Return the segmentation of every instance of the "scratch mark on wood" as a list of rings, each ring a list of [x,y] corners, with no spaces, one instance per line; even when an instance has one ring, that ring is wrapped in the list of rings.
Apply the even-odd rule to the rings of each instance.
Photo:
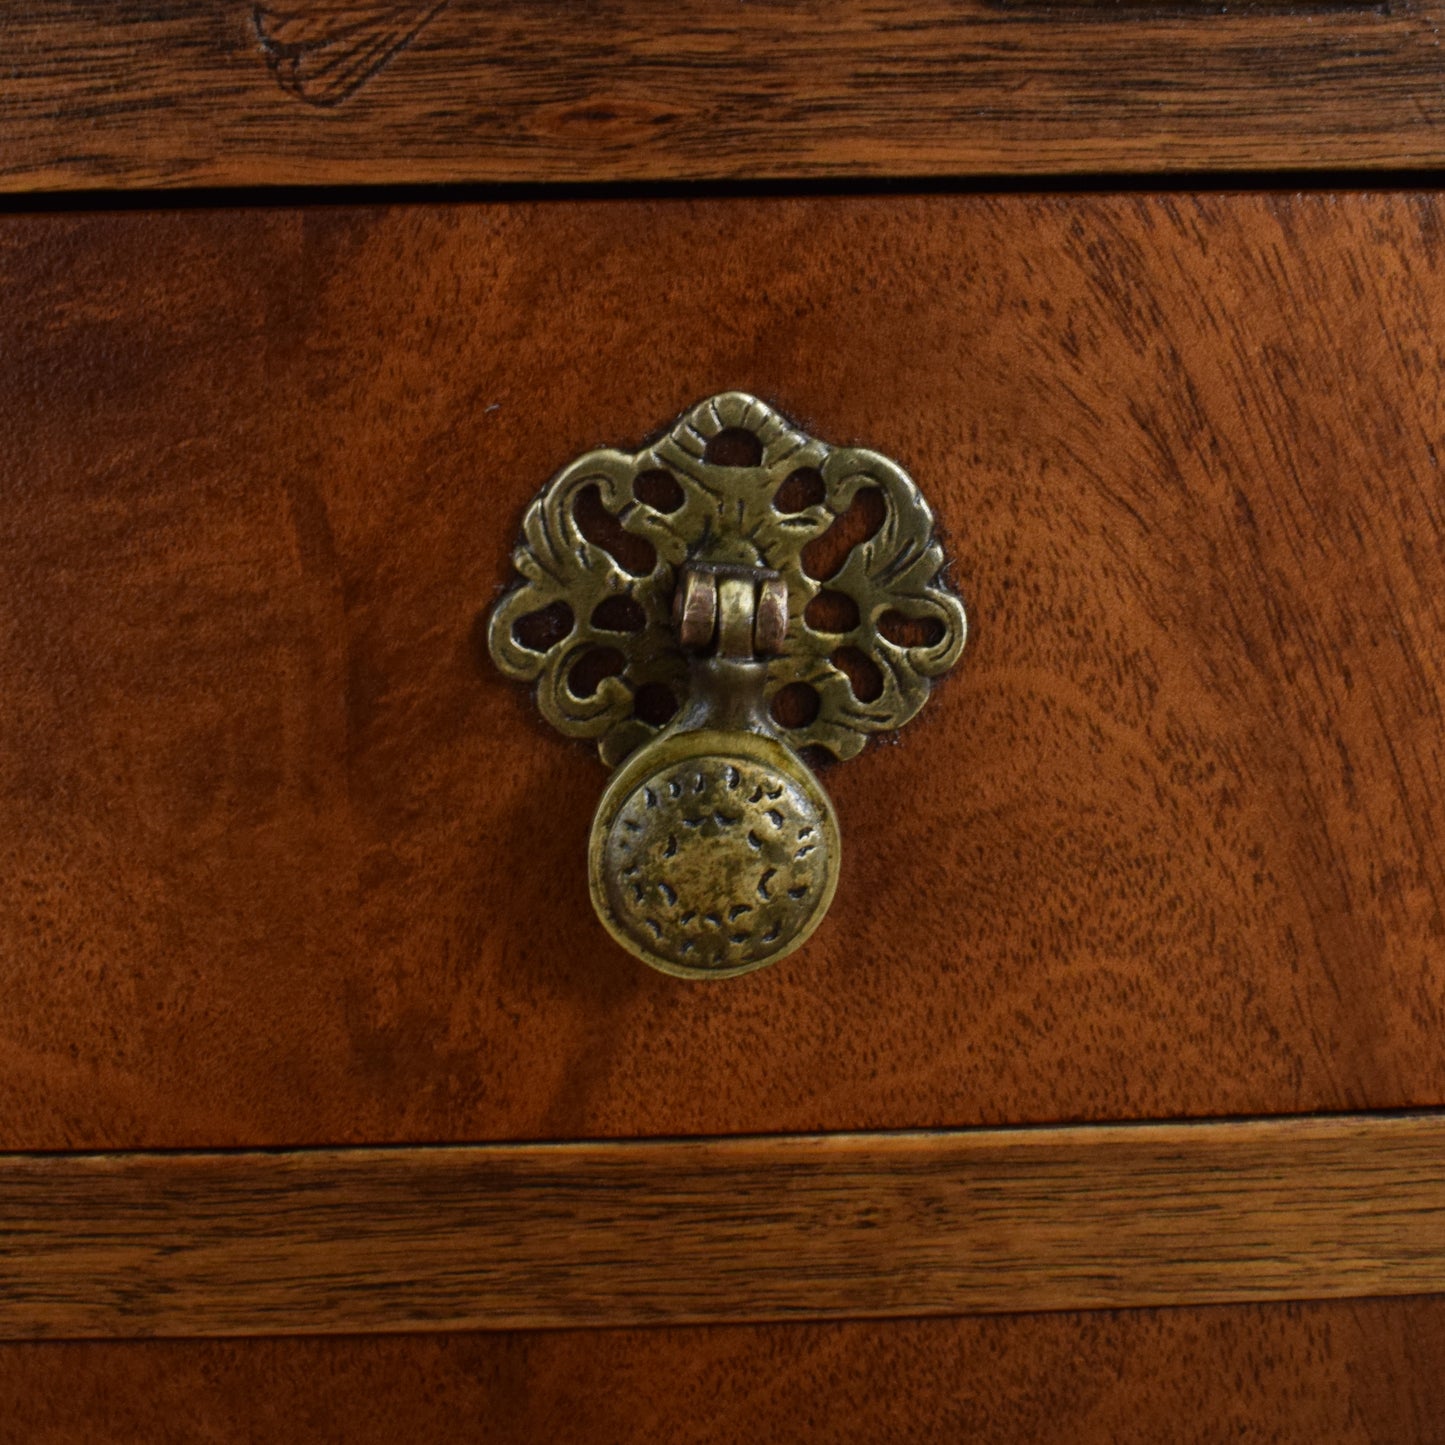
[[[260,3],[253,8],[253,23],[268,66],[284,91],[319,109],[338,106],[356,93],[412,42],[449,1],[439,3],[367,5],[325,3],[282,9]]]

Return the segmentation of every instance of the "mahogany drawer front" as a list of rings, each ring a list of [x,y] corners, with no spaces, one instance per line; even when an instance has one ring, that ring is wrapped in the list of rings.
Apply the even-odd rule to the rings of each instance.
[[[496,1445],[623,1445],[664,1438],[719,1445],[753,1439],[771,1442],[1015,1442],[1208,1445],[1233,1438],[1302,1445],[1436,1441],[1445,1404],[1445,1311],[1438,1300],[1367,1300],[1329,1304],[760,1327],[354,1338],[62,1343],[0,1346],[0,1385],[8,1401],[0,1441],[33,1442],[293,1441],[300,1445],[391,1445],[397,1438]]]
[[[9,603],[0,649],[8,719],[0,734],[0,927],[9,1001],[0,1016],[0,1148],[45,1150],[683,1135],[1387,1108],[1441,1103],[1441,583],[1441,203],[1432,195],[1217,195],[660,200],[8,217],[0,226],[0,555]],[[905,736],[827,774],[848,846],[833,912],[803,952],[757,975],[703,987],[653,975],[611,945],[590,913],[582,855],[602,768],[546,731],[526,694],[494,673],[480,638],[527,500],[558,466],[589,446],[632,442],[721,388],[751,390],[827,438],[873,445],[905,463],[933,501],[974,628],[964,661]]]

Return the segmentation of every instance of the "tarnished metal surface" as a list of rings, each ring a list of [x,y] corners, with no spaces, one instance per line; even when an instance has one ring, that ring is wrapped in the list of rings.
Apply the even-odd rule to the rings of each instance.
[[[760,966],[799,946],[823,915],[836,883],[839,853],[833,807],[796,750],[813,746],[841,760],[857,754],[869,734],[902,726],[924,705],[933,681],[956,662],[967,635],[963,606],[940,578],[944,560],[929,507],[899,465],[865,448],[835,448],[802,433],[766,404],[740,393],[724,393],[696,406],[659,440],[637,452],[592,451],[565,468],[530,505],[514,561],[523,581],[498,602],[489,624],[491,653],[504,674],[536,683],[539,709],[566,736],[596,739],[604,762],[626,765],[609,788],[594,822],[590,855],[593,902],[613,937],[653,965],[684,976],[726,976]],[[825,578],[811,575],[804,548],[827,532],[867,489],[876,491],[877,526],[850,547]],[[772,706],[781,689],[803,687],[814,705],[794,719]],[[820,622],[835,620],[841,632],[808,621],[808,605],[824,590],[835,595]],[[599,679],[593,661],[600,648],[623,660]],[[840,661],[850,655],[872,669],[864,686]],[[551,618],[551,632],[528,630],[537,618]]]

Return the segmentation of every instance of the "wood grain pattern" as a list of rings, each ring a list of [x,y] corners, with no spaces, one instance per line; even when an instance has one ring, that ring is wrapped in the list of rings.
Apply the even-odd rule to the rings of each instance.
[[[7,7],[0,29],[8,73],[0,97],[0,187],[13,190],[385,182],[669,180],[716,178],[923,176],[1440,165],[1445,159],[1445,74],[1439,44],[1441,0],[1389,4],[1280,0],[1224,6],[1189,0],[1120,4],[1080,0],[799,0],[761,6],[629,0],[569,8],[564,23],[546,0],[452,0],[452,4],[217,0],[203,7],[174,0],[47,0]]]
[[[395,1442],[585,1445],[667,1440],[686,1445],[731,1445],[746,1440],[871,1445],[966,1440],[983,1445],[1159,1445],[1212,1445],[1229,1438],[1289,1445],[1437,1445],[1445,1412],[1445,1298],[834,1324],[388,1337],[0,1344],[0,1440],[7,1445],[223,1445],[286,1440],[294,1445],[391,1445]]]
[[[708,1141],[221,1154],[11,1156],[0,1161],[0,1337],[13,1338],[343,1333],[464,1328],[541,1328],[937,1315],[1417,1294],[1445,1291],[1445,1118],[1411,1116],[980,1132],[949,1135],[842,1135]]]
[[[325,107],[339,105],[352,96],[407,47],[447,2],[351,3],[328,0],[306,4],[292,0],[281,5],[257,4],[252,7],[252,23],[270,69],[283,90],[308,104]]]
[[[1445,1102],[1444,534],[1439,467],[1445,346],[1441,200],[1409,194],[650,202],[12,218],[0,226],[0,673],[7,685],[0,745],[0,1145],[10,1149],[202,1147],[789,1132],[1432,1106]],[[842,882],[831,915],[805,951],[756,977],[702,989],[655,976],[609,945],[587,902],[584,838],[605,775],[585,747],[562,744],[488,661],[479,638],[526,501],[559,464],[597,444],[634,443],[696,399],[732,385],[765,397],[822,436],[874,446],[908,465],[938,514],[974,629],[966,659],[905,734],[826,775],[846,840]]]

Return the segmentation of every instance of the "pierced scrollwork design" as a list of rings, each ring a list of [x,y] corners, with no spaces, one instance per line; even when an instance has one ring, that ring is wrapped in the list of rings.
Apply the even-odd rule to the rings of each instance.
[[[818,746],[842,760],[857,754],[870,734],[900,727],[919,712],[934,680],[955,663],[965,642],[965,610],[941,577],[944,559],[928,504],[903,469],[877,452],[833,446],[810,437],[758,399],[734,391],[693,406],[666,434],[634,454],[602,449],[583,456],[562,471],[529,506],[513,562],[522,580],[493,611],[488,642],[502,672],[537,684],[538,707],[567,736],[596,739],[604,762],[615,765],[661,729],[663,717],[639,715],[639,702],[666,696],[680,704],[687,689],[687,664],[670,621],[673,596],[684,565],[770,569],[786,581],[789,623],[784,646],[768,661],[767,697],[798,683],[814,692],[818,709],[808,722],[777,729],[792,747]],[[809,550],[869,489],[877,494],[882,518],[872,534],[854,543],[826,577],[811,576]],[[808,622],[809,604],[825,589],[851,602],[834,633]],[[529,638],[527,621],[549,611],[570,620],[564,636]],[[585,659],[606,648],[622,663],[599,681],[586,676]],[[869,669],[865,687],[844,660],[861,655]]]

